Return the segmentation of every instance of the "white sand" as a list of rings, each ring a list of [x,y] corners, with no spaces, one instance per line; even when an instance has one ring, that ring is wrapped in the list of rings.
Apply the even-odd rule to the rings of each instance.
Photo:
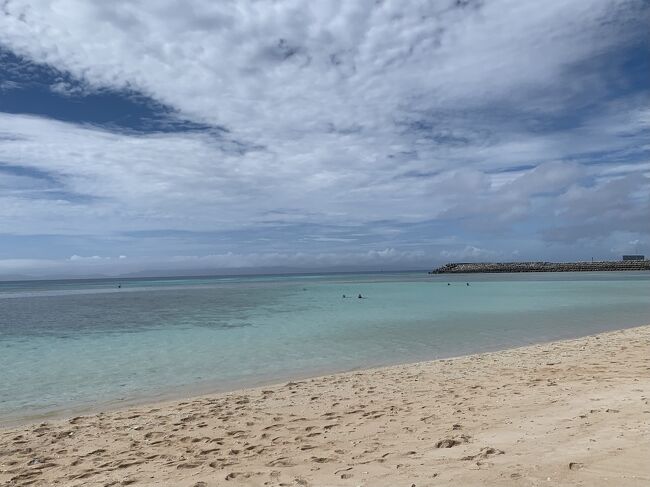
[[[0,430],[0,485],[79,486],[155,485],[160,486],[413,486],[618,486],[650,486],[650,325],[584,338],[454,359],[327,376],[294,383],[133,408],[22,427]]]

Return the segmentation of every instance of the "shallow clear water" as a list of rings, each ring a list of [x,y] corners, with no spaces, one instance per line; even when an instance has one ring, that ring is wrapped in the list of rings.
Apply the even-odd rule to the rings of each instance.
[[[650,323],[650,273],[569,273],[430,276],[425,273],[385,273],[377,274],[304,276],[266,276],[225,278],[58,281],[0,283],[0,421],[188,391],[228,389],[302,376],[380,365],[425,360],[576,336]],[[367,299],[355,298],[361,292]]]

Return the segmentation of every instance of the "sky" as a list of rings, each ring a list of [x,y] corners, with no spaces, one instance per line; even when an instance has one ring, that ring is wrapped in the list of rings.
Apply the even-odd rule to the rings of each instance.
[[[0,5],[0,278],[181,273],[267,269],[428,269],[450,261],[576,260],[617,259],[624,253],[650,253],[650,3],[646,0],[488,0],[370,1],[222,0],[157,1],[1,0]]]

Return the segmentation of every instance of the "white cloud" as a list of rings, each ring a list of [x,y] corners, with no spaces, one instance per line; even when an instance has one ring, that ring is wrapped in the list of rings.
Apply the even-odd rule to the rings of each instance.
[[[0,81],[0,92],[13,90],[21,88],[20,84],[16,82],[7,80],[2,80],[4,81]]]
[[[87,257],[81,256],[74,254],[69,259],[70,261],[75,262],[97,262],[106,260],[110,260],[110,257],[101,257],[96,255],[94,256],[89,256]]]
[[[467,259],[471,260],[484,259],[492,259],[502,255],[498,252],[474,246],[468,245],[461,249],[449,250],[444,250],[440,252],[441,258],[452,260],[459,260]]]
[[[86,94],[83,86],[65,81],[58,81],[50,86],[51,91],[66,96],[82,96]]]
[[[193,255],[177,255],[166,258],[152,257],[143,257],[132,263],[127,262],[125,256],[80,256],[75,254],[66,259],[0,259],[0,275],[12,274],[33,277],[41,277],[67,275],[78,276],[91,276],[95,275],[116,276],[130,273],[147,271],[196,272],[226,271],[230,269],[282,268],[311,269],[333,267],[380,267],[394,265],[412,267],[425,267],[429,264],[428,256],[421,251],[401,251],[391,248],[386,248],[359,252],[281,252],[243,253],[227,252],[219,254]]]
[[[68,0],[12,0],[0,6],[0,43],[17,53],[60,69],[81,82],[60,81],[50,88],[69,97],[104,88],[138,91],[172,108],[187,119],[222,127],[228,132],[135,134],[112,132],[95,127],[0,112],[0,160],[48,173],[54,180],[44,189],[38,178],[0,179],[0,233],[108,236],[138,230],[220,231],[269,224],[358,225],[389,221],[405,224],[451,219],[480,230],[526,220],[543,222],[561,216],[569,221],[613,209],[626,188],[608,183],[623,170],[632,175],[649,169],[635,159],[621,166],[620,155],[641,150],[649,112],[634,99],[601,103],[585,122],[568,130],[543,126],[544,117],[561,116],[606,92],[605,73],[581,72],[579,67],[644,35],[637,27],[642,3],[624,0],[527,2],[495,0],[460,9],[452,2],[300,2],[196,1],[189,4],[168,0],[96,2]],[[640,212],[647,203],[641,196],[627,201],[626,211]],[[322,235],[320,242],[343,243],[350,237]],[[594,195],[595,188],[608,188],[609,201]],[[580,164],[586,160],[602,164],[588,167]],[[608,232],[617,229],[613,217]]]
[[[630,33],[618,30],[607,33],[607,20],[619,18],[628,1],[593,1],[526,3],[510,0],[487,2],[478,9],[454,8],[454,2],[414,2],[407,6],[397,1],[309,3],[288,0],[277,2],[195,1],[191,8],[180,2],[86,2],[66,0],[13,1],[5,3],[0,39],[15,50],[68,71],[94,85],[137,88],[193,117],[226,126],[240,134],[271,139],[292,130],[297,135],[324,129],[330,122],[339,127],[385,123],[406,100],[415,99],[419,108],[455,107],[456,102],[484,104],[485,99],[522,94],[521,88],[546,87],[549,80],[557,80],[567,65],[597,54]]]

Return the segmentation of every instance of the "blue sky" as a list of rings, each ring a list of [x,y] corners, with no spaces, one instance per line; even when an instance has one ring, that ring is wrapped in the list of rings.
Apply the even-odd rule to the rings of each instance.
[[[305,2],[291,1],[142,1],[8,0],[0,10],[0,278],[129,274],[161,270],[188,273],[213,269],[428,268],[451,260],[610,259],[629,252],[650,254],[650,4],[646,1],[414,1]]]

